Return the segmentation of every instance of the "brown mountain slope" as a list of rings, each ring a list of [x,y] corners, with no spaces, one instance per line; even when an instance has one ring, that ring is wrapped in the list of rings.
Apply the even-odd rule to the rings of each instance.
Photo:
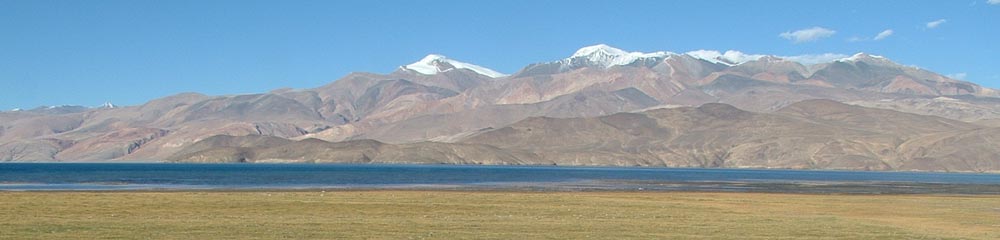
[[[456,143],[425,142],[406,144],[388,144],[367,140],[332,143],[314,139],[298,141],[278,141],[266,144],[244,144],[255,141],[256,137],[242,137],[235,143],[227,137],[213,137],[192,146],[203,146],[172,157],[171,161],[325,162],[438,163],[491,164],[531,164],[753,168],[962,171],[1000,171],[993,134],[999,130],[942,118],[860,107],[822,100],[813,100],[796,103],[775,113],[757,113],[741,110],[727,104],[706,104],[695,108],[689,107],[651,110],[637,113],[623,113],[591,118],[566,118],[532,117],[505,127],[478,132]]]
[[[900,153],[912,161],[906,163],[902,168],[938,171],[972,170],[987,171],[997,171],[1000,167],[1000,132],[1000,128],[993,127],[971,131],[965,131],[939,134],[917,138],[904,143],[898,148]]]
[[[820,99],[816,100],[809,100],[790,105],[776,112],[780,114],[805,118],[825,124],[843,128],[864,130],[887,134],[906,136],[922,135],[927,133],[965,131],[981,128],[981,126],[970,123],[933,116],[920,115],[889,110],[853,106],[830,100]]]
[[[969,96],[951,96],[949,97],[914,97],[892,98],[873,100],[867,100],[849,101],[848,104],[877,108],[888,109],[925,115],[932,115],[970,122],[981,121],[987,122],[994,121],[1000,121],[1000,98],[989,98]]]
[[[292,138],[325,130],[345,123],[362,121],[376,123],[399,121],[419,112],[415,110],[426,103],[457,95],[456,91],[476,86],[489,78],[461,70],[439,75],[421,75],[399,72],[388,75],[366,74],[353,74],[328,86],[309,90],[277,90],[270,93],[211,97],[198,94],[180,94],[151,101],[139,106],[111,108],[53,107],[14,112],[0,112],[0,151],[0,161],[52,160],[63,161],[156,160],[165,159],[187,145],[214,135],[230,135],[234,136],[259,135]],[[134,129],[144,129],[154,134],[137,134]]]
[[[499,128],[529,117],[540,116],[563,117],[592,117],[647,108],[657,105],[657,101],[635,89],[624,89],[613,92],[583,91],[561,97],[552,100],[533,104],[515,104],[482,106],[474,109],[452,113],[425,115],[383,125],[356,135],[324,136],[320,134],[303,136],[337,141],[348,139],[371,139],[393,143],[401,143],[425,141],[433,141],[454,142],[456,137],[487,128]]]
[[[979,126],[947,119],[852,106],[824,100],[816,100],[797,103],[774,114],[762,114],[743,111],[724,104],[707,104],[697,108],[685,108],[654,110],[638,114],[625,113],[590,119],[567,119],[533,118],[499,129],[472,137],[464,142],[494,145],[501,148],[536,153],[543,161],[563,164],[632,165],[653,165],[701,167],[814,168],[825,169],[896,170],[998,171],[995,146],[988,140],[976,141],[991,136]],[[931,141],[923,139],[943,134],[954,134],[948,138]],[[969,141],[977,144],[962,143],[959,139]],[[929,152],[913,151],[921,148]]]
[[[870,148],[891,143],[892,137],[859,130],[845,129],[820,124],[804,119],[788,116],[747,112],[724,104],[707,104],[697,108],[658,109],[638,114],[625,113],[591,119],[565,119],[535,118],[470,138],[466,142],[494,144],[501,148],[535,152],[546,160],[573,165],[643,165],[681,167],[831,168],[872,169],[892,169],[891,163],[881,160],[894,158],[891,154],[874,154],[835,160],[813,155],[825,146],[836,144],[852,145],[849,150],[861,152]]]

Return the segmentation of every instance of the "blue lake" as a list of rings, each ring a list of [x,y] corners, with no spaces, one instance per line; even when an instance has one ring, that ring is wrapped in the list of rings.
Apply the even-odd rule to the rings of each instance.
[[[731,169],[652,168],[516,166],[412,165],[291,164],[184,164],[162,163],[1,163],[0,168],[0,190],[14,191],[35,190],[134,190],[241,189],[448,189],[467,190],[471,189],[560,190],[659,190],[802,192],[919,193],[923,192],[989,194],[1000,192],[1000,174],[830,171]]]

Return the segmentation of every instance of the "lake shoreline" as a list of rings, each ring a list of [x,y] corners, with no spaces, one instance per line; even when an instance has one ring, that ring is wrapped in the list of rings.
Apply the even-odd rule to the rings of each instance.
[[[381,166],[443,166],[466,167],[523,167],[530,168],[537,167],[560,168],[586,168],[609,169],[705,169],[732,170],[759,170],[763,171],[776,170],[807,171],[830,172],[860,172],[883,173],[943,173],[966,174],[981,174],[1000,175],[1000,171],[954,171],[950,170],[940,171],[896,170],[880,170],[846,169],[800,168],[770,168],[748,167],[678,167],[656,166],[630,166],[608,165],[564,165],[542,164],[457,164],[443,163],[405,162],[365,163],[303,162],[192,162],[180,162],[155,160],[147,161],[137,160],[139,161],[16,161],[0,162],[0,164],[163,164],[167,165],[176,164],[209,165],[295,165],[309,166],[312,165],[318,166],[345,165],[349,166],[356,165]]]
[[[1000,194],[1000,175],[957,173],[822,171],[818,170],[765,170],[743,169],[649,168],[455,165],[406,165],[336,164],[330,165],[282,164],[38,164],[0,164],[0,191],[115,190],[202,190],[207,189],[258,190],[309,189],[405,189],[430,190],[473,190],[478,191],[501,190],[530,191],[669,191],[829,193],[889,194],[893,193]]]
[[[151,187],[124,185],[110,185],[106,188],[68,187],[45,189],[46,184],[20,189],[16,188],[19,184],[0,184],[0,192],[93,192],[97,193],[104,192],[339,192],[362,191],[426,191],[544,193],[549,192],[618,192],[639,193],[646,192],[655,193],[659,192],[708,193],[758,193],[791,194],[846,195],[913,195],[932,194],[955,195],[1000,195],[1000,184],[939,184],[929,183],[856,182],[822,183],[796,182],[645,182],[640,184],[604,183],[600,185],[584,185],[569,183],[508,183],[489,185],[432,185],[426,184],[414,185],[366,186],[313,186],[299,187],[293,186],[227,187],[190,186],[176,187]]]

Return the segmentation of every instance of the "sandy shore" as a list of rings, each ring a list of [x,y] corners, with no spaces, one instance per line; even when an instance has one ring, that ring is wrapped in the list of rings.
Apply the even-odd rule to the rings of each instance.
[[[497,239],[569,239],[592,238],[615,239],[686,238],[771,239],[848,238],[903,239],[938,238],[1000,239],[1000,195],[870,195],[689,192],[535,192],[513,191],[346,190],[334,191],[312,190],[286,191],[165,191],[79,192],[0,192],[0,239],[129,238],[180,239],[236,239],[259,238],[325,239],[336,238],[361,239],[454,238]]]

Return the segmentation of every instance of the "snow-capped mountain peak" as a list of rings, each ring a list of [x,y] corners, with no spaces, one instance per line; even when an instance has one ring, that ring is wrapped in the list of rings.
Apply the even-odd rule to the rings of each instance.
[[[110,102],[106,102],[99,107],[97,108],[108,109],[112,109],[117,107],[117,106]]]
[[[399,67],[403,70],[407,70],[427,75],[432,75],[457,69],[465,69],[493,78],[503,77],[508,75],[480,66],[450,59],[442,55],[435,54],[431,54],[418,61],[411,64]]]
[[[746,54],[739,51],[729,50],[723,53],[712,50],[697,50],[685,53],[686,55],[713,63],[731,66],[737,65],[751,61],[755,61],[769,56],[765,55],[751,54]],[[775,57],[767,59],[781,59],[776,57]]]
[[[911,66],[905,66],[897,63],[883,56],[869,54],[864,52],[860,52],[848,57],[835,60],[835,62],[850,63],[855,63],[862,62],[867,64],[871,64],[888,67],[907,68],[919,69],[919,67]]]
[[[876,55],[872,55],[867,53],[861,52],[860,52],[846,58],[838,59],[837,61],[845,62],[847,61],[854,62],[869,59],[883,60],[887,61],[888,59],[882,56]]]
[[[578,50],[569,58],[560,61],[566,66],[583,64],[600,66],[606,68],[614,66],[628,65],[638,61],[655,60],[667,57],[674,54],[660,51],[651,53],[635,52],[629,52],[603,44],[584,47]]]
[[[574,53],[570,58],[589,56],[602,54],[608,56],[619,56],[628,54],[629,53],[620,49],[612,47],[608,45],[604,44],[596,44],[598,45],[589,46],[581,48]]]

